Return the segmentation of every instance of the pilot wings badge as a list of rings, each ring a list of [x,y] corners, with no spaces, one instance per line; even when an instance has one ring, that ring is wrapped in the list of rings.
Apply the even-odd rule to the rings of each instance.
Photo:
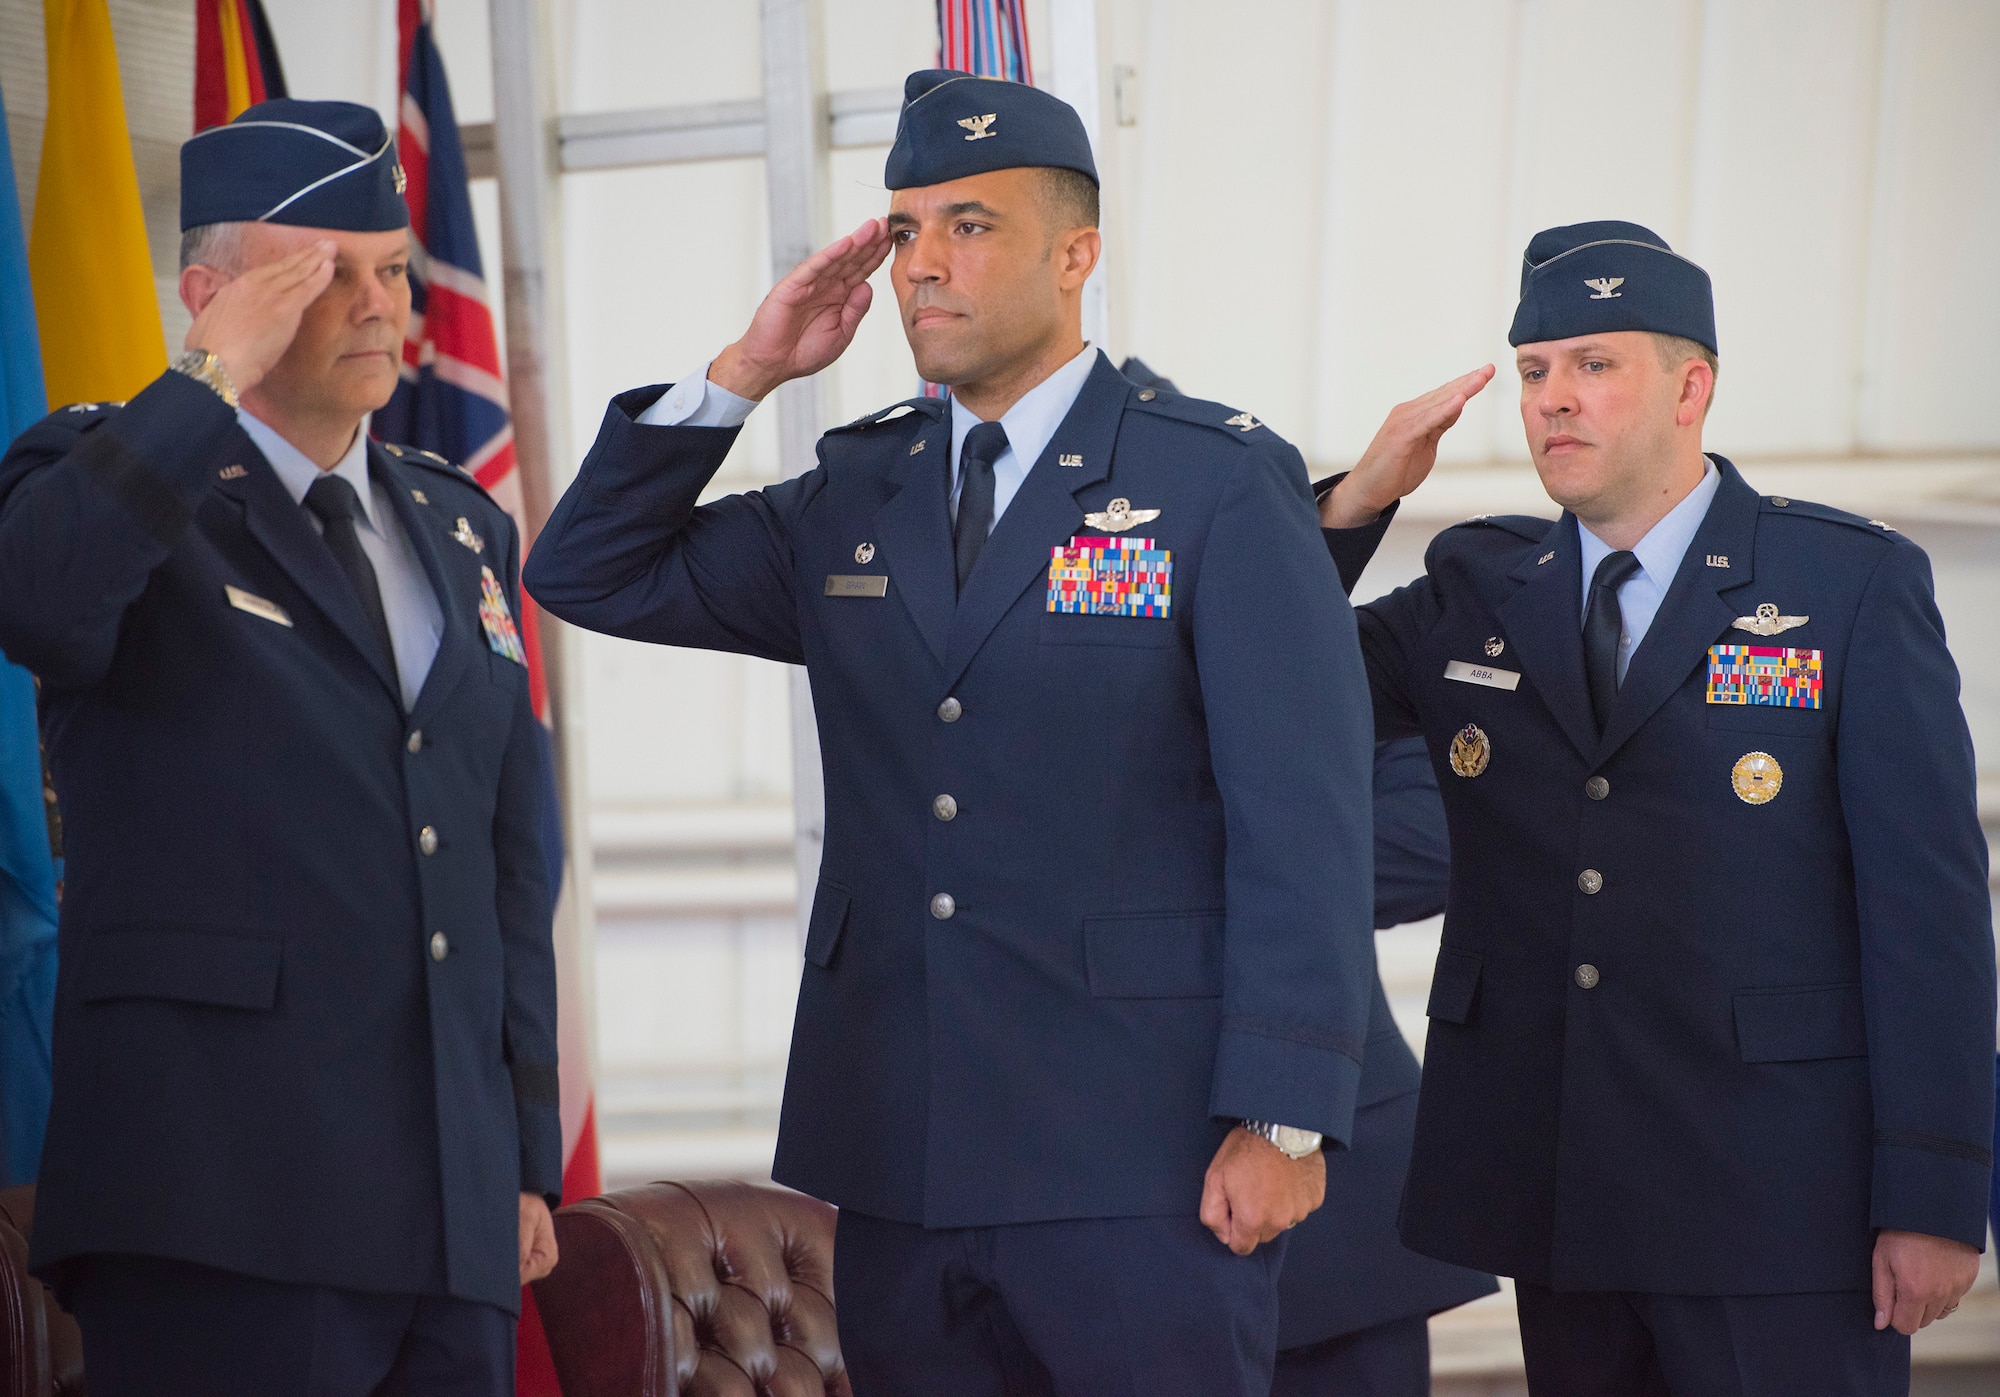
[[[1596,300],[1619,298],[1623,295],[1615,290],[1626,280],[1621,277],[1600,277],[1585,280],[1584,284],[1592,288],[1594,293],[1589,299]]]
[[[1157,519],[1162,511],[1158,509],[1133,510],[1128,499],[1120,497],[1111,500],[1104,511],[1087,513],[1084,520],[1089,527],[1109,533],[1120,533]]]
[[[1777,605],[1770,603],[1759,604],[1755,616],[1735,618],[1732,628],[1765,637],[1774,636],[1806,624],[1811,617],[1803,616],[1780,615]]]
[[[958,120],[957,124],[971,133],[963,139],[967,141],[974,141],[996,135],[989,128],[996,118],[997,113],[969,117]]]

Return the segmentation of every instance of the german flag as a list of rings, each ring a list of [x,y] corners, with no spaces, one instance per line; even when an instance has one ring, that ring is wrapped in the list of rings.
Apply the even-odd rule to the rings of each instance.
[[[252,104],[289,95],[276,49],[261,0],[195,0],[197,25],[194,119],[195,131],[228,123]]]

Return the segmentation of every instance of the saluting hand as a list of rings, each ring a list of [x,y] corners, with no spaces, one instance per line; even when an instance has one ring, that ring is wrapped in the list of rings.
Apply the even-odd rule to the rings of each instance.
[[[745,398],[761,400],[783,382],[817,373],[845,352],[873,298],[867,278],[883,263],[891,247],[885,219],[871,219],[851,234],[843,236],[796,267],[765,296],[744,336],[717,356],[709,370],[710,380]]]
[[[329,287],[335,271],[336,243],[321,239],[287,257],[257,267],[232,278],[207,266],[190,267],[183,274],[184,297],[197,313],[184,341],[184,348],[205,350],[221,358],[224,370],[239,395],[253,388],[282,358],[296,336],[305,310]]]
[[[1225,1137],[1206,1173],[1199,1215],[1202,1222],[1236,1255],[1246,1256],[1296,1225],[1322,1204],[1325,1194],[1325,1159],[1320,1151],[1294,1161],[1263,1137],[1238,1125]]]
[[[1351,528],[1373,522],[1387,507],[1414,491],[1431,472],[1442,435],[1457,422],[1466,404],[1493,379],[1495,368],[1490,363],[1393,409],[1356,466],[1321,502],[1321,524],[1328,528]]]

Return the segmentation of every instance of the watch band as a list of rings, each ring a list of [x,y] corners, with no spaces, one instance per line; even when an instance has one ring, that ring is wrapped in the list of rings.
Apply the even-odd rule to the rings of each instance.
[[[1264,1121],[1246,1119],[1241,1122],[1242,1126],[1266,1140],[1292,1160],[1303,1159],[1322,1147],[1323,1133]]]
[[[194,379],[212,390],[233,410],[239,406],[237,393],[219,357],[210,351],[199,349],[189,349],[174,360],[170,367],[174,371]]]

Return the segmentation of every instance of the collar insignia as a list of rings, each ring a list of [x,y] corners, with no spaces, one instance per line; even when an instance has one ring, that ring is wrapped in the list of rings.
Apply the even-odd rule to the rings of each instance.
[[[1765,637],[1774,636],[1806,624],[1810,616],[1781,615],[1776,604],[1765,603],[1758,606],[1753,617],[1738,617],[1732,624],[1732,628]]]
[[[1255,417],[1246,411],[1226,419],[1224,425],[1235,426],[1244,432],[1248,432],[1262,425]]]
[[[457,542],[476,553],[483,553],[484,540],[472,530],[467,518],[461,516],[456,521],[456,527],[451,537]]]
[[[971,133],[963,139],[967,141],[974,141],[996,135],[989,128],[996,118],[996,113],[960,119],[957,124]]]
[[[224,468],[218,473],[220,479],[231,480],[245,478],[248,474],[247,468],[239,464],[233,464]]]
[[[1162,511],[1158,509],[1133,510],[1128,499],[1120,497],[1110,500],[1105,511],[1087,513],[1084,520],[1089,527],[1109,533],[1120,533],[1157,519]]]
[[[1585,280],[1584,284],[1592,288],[1594,293],[1589,299],[1597,300],[1620,298],[1621,294],[1615,289],[1624,283],[1624,277],[1600,277]]]

